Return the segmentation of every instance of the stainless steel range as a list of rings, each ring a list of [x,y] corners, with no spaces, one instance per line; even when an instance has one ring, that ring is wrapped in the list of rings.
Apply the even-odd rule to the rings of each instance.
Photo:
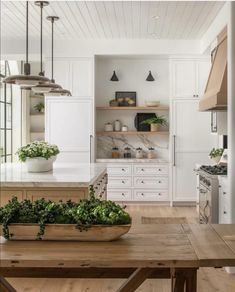
[[[227,166],[223,166],[213,165],[215,166],[208,165],[204,165],[199,168],[198,172],[199,176],[199,221],[201,224],[214,223],[218,223],[219,205],[218,207],[219,195],[219,186],[218,175],[227,175]]]

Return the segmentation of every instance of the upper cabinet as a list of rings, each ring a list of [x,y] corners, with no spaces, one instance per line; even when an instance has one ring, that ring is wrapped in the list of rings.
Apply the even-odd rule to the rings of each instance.
[[[170,61],[171,86],[171,98],[199,98],[203,95],[208,77],[210,66],[210,60],[206,58],[207,59],[175,59]]]
[[[94,65],[93,58],[54,58],[54,78],[56,83],[60,85],[64,88],[70,90],[73,96],[82,97],[88,97],[93,98],[94,86],[93,78],[94,72]],[[47,76],[51,77],[51,60],[47,58],[45,66],[46,77]]]

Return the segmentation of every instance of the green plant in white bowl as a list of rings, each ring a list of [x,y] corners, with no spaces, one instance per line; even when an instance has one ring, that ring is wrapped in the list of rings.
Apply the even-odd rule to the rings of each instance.
[[[209,156],[211,160],[215,163],[218,163],[220,160],[224,151],[224,149],[222,148],[213,148],[210,153]]]
[[[28,171],[31,172],[44,172],[49,171],[53,169],[53,163],[56,159],[57,154],[60,152],[57,146],[48,143],[43,141],[35,141],[22,147],[17,151],[18,156],[20,161],[25,162],[27,166]]]
[[[45,108],[44,103],[40,102],[34,106],[34,108],[37,112],[42,113],[43,113]]]

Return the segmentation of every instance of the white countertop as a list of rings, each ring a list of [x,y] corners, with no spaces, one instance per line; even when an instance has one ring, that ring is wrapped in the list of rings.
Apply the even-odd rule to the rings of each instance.
[[[168,162],[166,160],[162,159],[150,159],[144,158],[140,159],[132,158],[126,159],[128,158],[111,159],[111,158],[109,159],[96,159],[96,162],[99,163],[152,163],[163,164],[167,164]]]
[[[106,170],[105,165],[97,164],[89,164],[55,163],[53,171],[46,172],[42,173],[28,173],[26,167],[24,163],[7,163],[1,165],[1,172],[0,177],[1,187],[86,187],[95,182],[100,175],[105,174]]]

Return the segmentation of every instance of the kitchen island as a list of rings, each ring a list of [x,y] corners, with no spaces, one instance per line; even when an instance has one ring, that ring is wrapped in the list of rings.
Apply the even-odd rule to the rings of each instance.
[[[40,198],[50,199],[57,202],[61,200],[64,201],[71,200],[77,202],[81,199],[88,198],[89,192],[89,187],[93,184],[97,196],[103,199],[106,199],[106,186],[107,182],[106,167],[100,164],[79,164],[55,163],[53,171],[41,173],[28,173],[24,163],[9,163],[1,165],[1,172],[0,176],[1,186],[0,207],[4,205],[15,195],[19,200],[28,199],[34,201]]]

